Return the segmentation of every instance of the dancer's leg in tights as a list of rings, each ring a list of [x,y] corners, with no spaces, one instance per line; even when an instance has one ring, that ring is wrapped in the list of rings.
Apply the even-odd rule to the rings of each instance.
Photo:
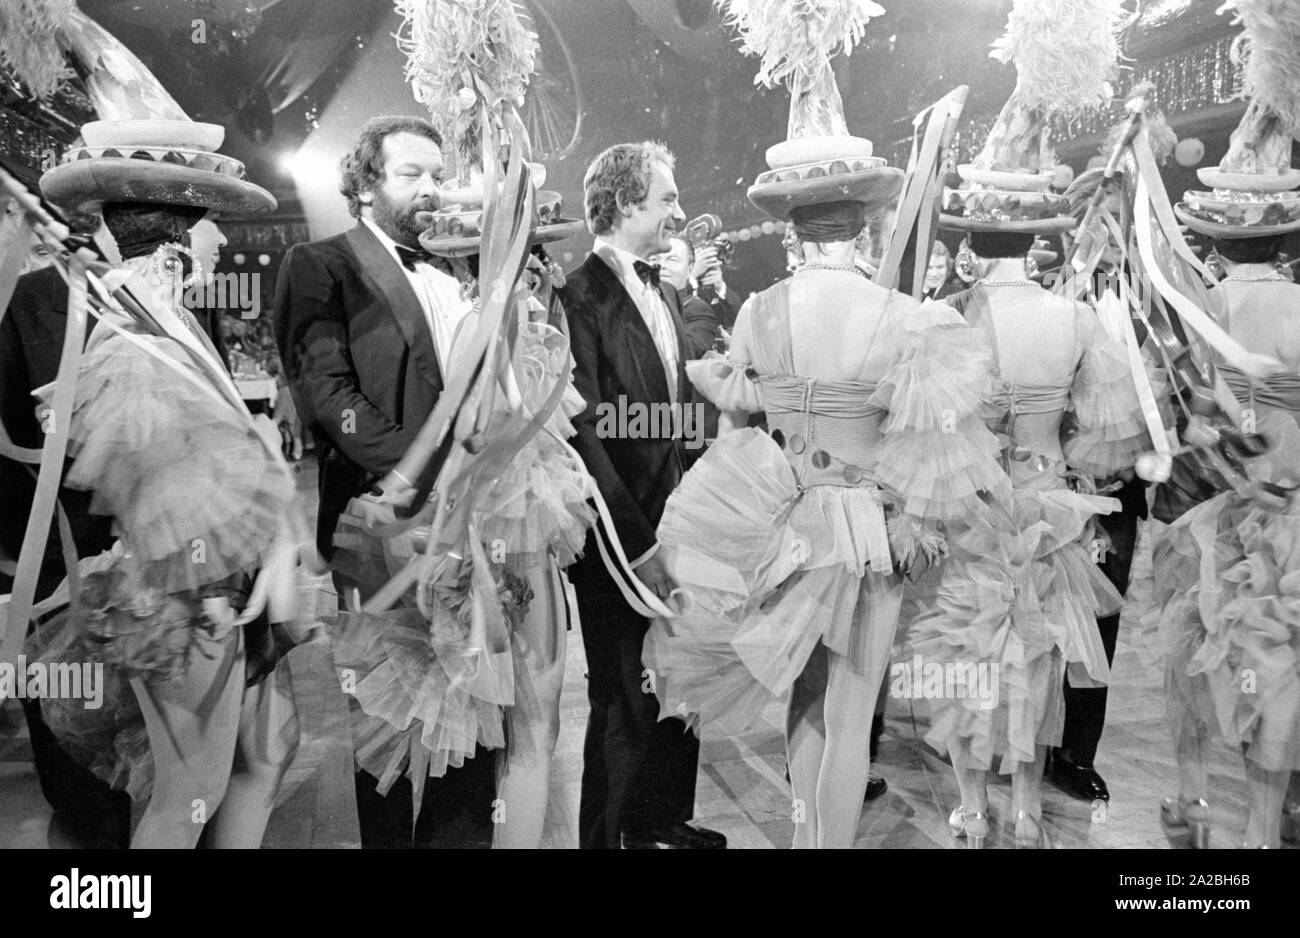
[[[233,767],[226,793],[214,821],[210,842],[212,847],[222,849],[256,849],[260,847],[285,774],[296,754],[299,737],[298,715],[293,695],[290,669],[287,661],[282,660],[274,671],[256,686],[245,690]]]
[[[1013,818],[1018,817],[1021,812],[1036,821],[1041,820],[1041,804],[1042,778],[1047,754],[1049,747],[1045,745],[1038,745],[1035,749],[1036,757],[1033,763],[1018,763],[1012,774],[1012,808]]]
[[[146,683],[138,679],[131,682],[144,715],[155,771],[152,795],[130,844],[134,848],[194,848],[207,820],[213,816],[225,796],[237,739],[245,676],[241,629],[235,627],[221,640],[200,639],[182,676],[177,680]]]
[[[962,811],[967,815],[979,812],[987,815],[987,791],[986,772],[973,767],[971,752],[972,740],[968,737],[959,737],[949,741],[948,749],[957,780],[960,794]],[[951,702],[950,705],[961,705]]]
[[[817,847],[822,848],[850,848],[853,844],[860,819],[870,768],[870,721],[886,662],[876,657],[865,671],[856,671],[845,656],[828,651],[829,668],[824,706],[825,744],[817,790]]]
[[[1184,803],[1190,803],[1202,799],[1208,799],[1208,780],[1204,754],[1206,735],[1203,729],[1190,718],[1186,718],[1181,721],[1181,728],[1175,735],[1174,741],[1180,782],[1179,794]]]
[[[1267,771],[1260,768],[1249,756],[1247,747],[1243,747],[1247,781],[1248,812],[1245,845],[1249,847],[1262,847],[1277,848],[1281,847],[1280,828],[1282,809],[1289,782],[1289,773],[1285,771]]]
[[[493,848],[537,849],[541,844],[548,800],[552,759],[559,734],[559,710],[565,670],[566,626],[564,589],[553,562],[548,558],[526,570],[526,578],[534,593],[525,618],[515,632],[515,704],[505,712],[507,748],[498,755],[497,797],[504,812],[501,822],[494,825]]]
[[[826,730],[824,710],[828,676],[828,650],[819,642],[815,647],[806,666],[793,685],[787,717],[786,754],[792,793],[792,810],[795,822],[793,848],[798,849],[812,849],[818,845],[818,815],[817,792],[826,741]]]

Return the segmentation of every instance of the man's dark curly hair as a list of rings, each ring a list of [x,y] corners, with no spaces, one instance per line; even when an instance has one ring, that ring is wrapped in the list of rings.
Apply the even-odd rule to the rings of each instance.
[[[383,177],[384,166],[382,149],[384,138],[395,133],[410,133],[426,137],[441,148],[442,138],[436,128],[428,121],[421,118],[397,115],[383,115],[370,118],[363,127],[353,150],[342,159],[340,191],[347,198],[349,214],[360,218],[362,203],[359,196],[374,187]]]

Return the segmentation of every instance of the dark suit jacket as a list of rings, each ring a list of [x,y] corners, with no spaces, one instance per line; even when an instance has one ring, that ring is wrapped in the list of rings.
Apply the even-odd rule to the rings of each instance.
[[[687,294],[684,298],[681,309],[685,332],[685,342],[688,359],[697,359],[703,357],[706,352],[713,348],[719,335],[719,321],[714,308],[701,297]]]
[[[286,255],[278,277],[274,307],[276,335],[285,374],[304,426],[315,436],[320,464],[317,546],[326,559],[333,555],[332,537],[340,515],[350,499],[362,493],[398,463],[438,401],[443,385],[433,341],[422,307],[402,268],[365,224],[359,224],[346,233],[320,241],[295,245]],[[420,493],[410,508],[415,511],[433,483],[438,460],[434,461],[416,483]]]
[[[725,297],[719,296],[714,288],[706,284],[700,284],[697,296],[708,304],[712,310],[719,325],[729,333],[733,330],[739,308],[739,304],[733,287],[728,286]]]
[[[38,448],[45,438],[35,412],[36,401],[29,392],[56,379],[67,321],[68,286],[54,267],[50,266],[19,277],[0,329],[0,416],[11,440],[18,446]],[[18,560],[36,488],[35,468],[0,456],[0,547],[11,559]],[[111,519],[89,513],[91,494],[61,487],[58,497],[68,516],[78,557],[96,554],[112,545]],[[65,575],[57,524],[51,525],[38,587],[38,598],[48,595]],[[87,336],[95,319],[89,316]]]
[[[656,529],[668,497],[682,476],[687,454],[680,440],[652,438],[600,437],[597,430],[598,405],[605,403],[618,408],[621,396],[628,406],[661,404],[670,401],[668,385],[655,343],[635,303],[607,262],[591,253],[568,277],[562,298],[569,319],[575,386],[586,402],[586,410],[574,421],[577,432],[574,444],[609,507],[618,534],[630,560],[635,560],[656,544]],[[666,284],[660,287],[671,312],[678,337],[677,400],[689,402],[689,389],[681,363],[687,358],[677,292]],[[590,539],[580,564],[593,571],[603,564]]]

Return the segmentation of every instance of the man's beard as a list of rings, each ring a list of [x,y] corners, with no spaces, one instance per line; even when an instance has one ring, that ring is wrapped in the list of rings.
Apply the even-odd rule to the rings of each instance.
[[[418,237],[429,227],[416,219],[417,212],[435,212],[439,207],[436,199],[422,200],[407,206],[398,205],[388,198],[381,188],[373,189],[373,220],[380,229],[397,243],[409,248],[419,249]]]

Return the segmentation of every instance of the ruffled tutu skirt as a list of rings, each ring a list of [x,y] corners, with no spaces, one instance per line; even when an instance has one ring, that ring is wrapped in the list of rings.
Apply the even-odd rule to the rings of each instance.
[[[353,738],[357,765],[377,777],[382,794],[404,773],[413,779],[417,799],[425,778],[440,777],[473,756],[478,745],[494,750],[505,746],[504,709],[516,704],[516,680],[524,675],[523,653],[513,631],[535,601],[546,606],[554,629],[564,629],[563,608],[555,609],[549,582],[555,567],[567,567],[581,551],[596,514],[587,500],[591,482],[578,456],[562,441],[574,432],[569,418],[583,410],[584,402],[569,383],[542,429],[530,438],[497,477],[474,492],[473,516],[478,542],[469,546],[469,581],[453,594],[434,592],[430,597],[432,621],[417,609],[409,596],[405,607],[378,614],[343,613],[332,629],[336,665],[345,670],[354,699]],[[526,411],[535,412],[553,392],[568,355],[567,338],[546,324],[522,325],[513,361]],[[414,554],[415,540],[409,531],[386,542],[368,534],[358,518],[345,513],[336,534],[335,568],[350,575],[395,574]],[[505,415],[494,428],[508,433]]]
[[[197,589],[258,567],[267,548],[282,531],[294,496],[294,481],[281,461],[271,457],[265,443],[233,405],[112,333],[106,334],[98,327],[83,361],[70,432],[68,487],[94,491],[91,512],[112,516],[123,534],[145,587],[168,594]],[[140,340],[174,357],[173,343],[143,335]],[[193,372],[192,365],[177,364],[182,371]]]
[[[1280,513],[1269,512],[1225,492],[1193,508],[1168,527],[1154,547],[1154,587],[1152,600],[1165,660],[1165,679],[1171,728],[1176,738],[1186,729],[1220,738],[1233,746],[1245,745],[1247,757],[1265,771],[1300,770],[1300,510],[1293,504]]]
[[[651,673],[663,716],[679,716],[703,732],[738,735],[754,727],[766,704],[788,693],[819,641],[863,674],[874,666],[883,673],[898,614],[901,581],[894,573],[879,574],[867,568],[871,551],[866,535],[882,510],[877,489],[865,486],[812,486],[797,500],[795,476],[780,446],[760,430],[746,429],[727,435],[714,444],[684,478],[668,502],[658,530],[660,546],[680,587],[690,596],[683,616],[653,622],[644,641],[643,662]]]
[[[928,699],[931,722],[925,740],[942,753],[957,739],[967,740],[973,769],[1010,773],[1020,763],[1034,762],[1036,746],[1059,744],[1064,724],[1063,682],[1068,666],[1075,686],[1106,682],[1109,671],[1094,619],[1117,611],[1122,599],[1098,568],[1086,541],[1092,515],[1114,509],[1114,500],[1054,489],[1015,491],[1009,512],[988,521],[973,521],[949,532],[950,557],[936,570],[906,588],[900,633],[891,679],[891,693],[897,697]]]

